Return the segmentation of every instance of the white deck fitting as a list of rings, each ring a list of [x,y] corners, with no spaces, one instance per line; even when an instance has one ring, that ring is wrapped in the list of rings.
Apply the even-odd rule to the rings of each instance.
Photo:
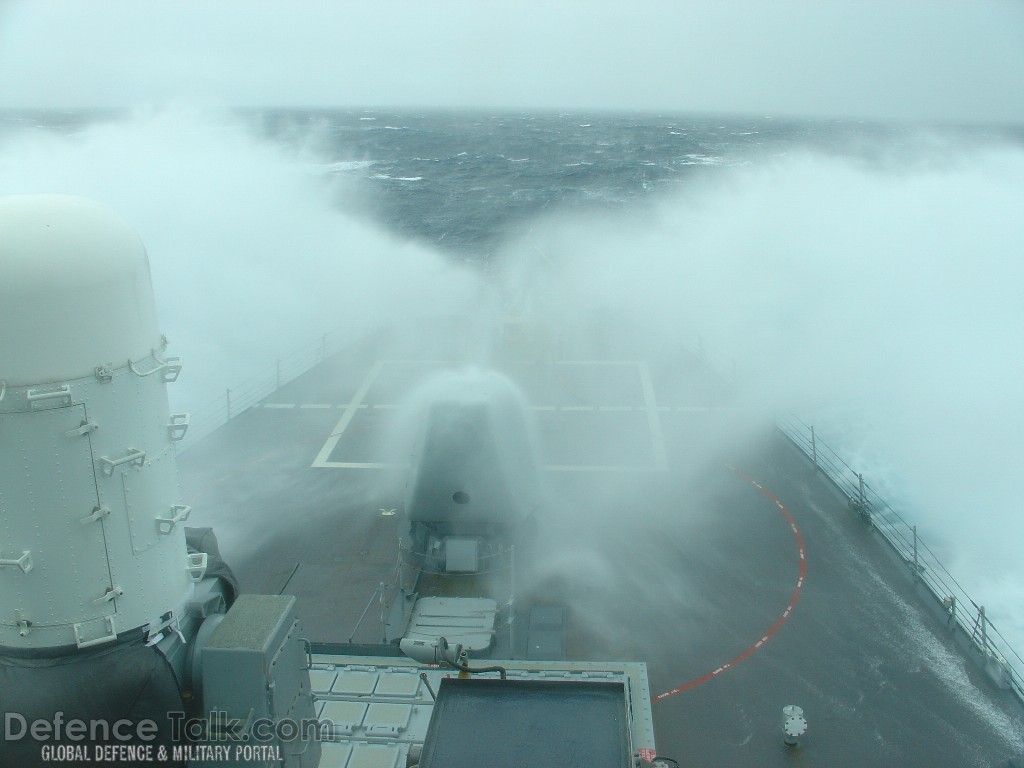
[[[416,601],[404,639],[432,643],[444,636],[453,645],[461,644],[470,654],[479,653],[488,649],[492,643],[497,611],[497,601],[486,598],[464,598],[424,597]]]

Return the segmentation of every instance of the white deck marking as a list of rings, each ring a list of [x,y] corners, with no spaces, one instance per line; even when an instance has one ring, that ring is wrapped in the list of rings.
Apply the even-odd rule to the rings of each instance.
[[[578,366],[635,366],[639,374],[644,401],[643,405],[633,406],[601,405],[553,405],[531,406],[533,411],[556,412],[625,412],[646,411],[654,458],[654,466],[620,465],[548,465],[543,468],[548,472],[658,472],[667,470],[667,453],[659,412],[673,410],[672,406],[658,406],[655,399],[653,384],[648,366],[645,362],[633,361],[582,360],[578,361],[556,361],[555,365]],[[345,410],[311,465],[316,468],[368,469],[404,469],[409,465],[374,462],[333,462],[329,459],[358,410],[394,410],[402,408],[400,404],[368,404],[363,402],[384,365],[419,365],[435,361],[415,361],[377,360],[348,404],[335,406]],[[263,408],[311,408],[324,409],[336,407],[328,404],[298,404],[266,403]],[[674,410],[701,412],[711,410],[708,406],[675,406]]]
[[[410,465],[385,463],[365,462],[325,462],[312,465],[315,467],[338,468],[349,469],[408,469]]]
[[[319,409],[328,410],[338,408],[347,408],[349,404],[311,403],[304,403],[300,404],[294,403],[265,403],[252,406],[253,408],[276,409]],[[357,407],[364,410],[369,406],[362,404]],[[389,406],[379,406],[382,407],[391,407]]]
[[[606,413],[628,413],[634,411],[650,411],[646,406],[529,406],[530,411],[542,411],[546,413],[553,413],[559,411],[602,411]],[[324,410],[352,408],[350,401],[337,404],[329,402],[264,402],[252,407],[277,410],[286,409],[313,409]],[[677,411],[688,413],[705,413],[711,411],[729,411],[734,409],[710,408],[706,406],[658,406],[653,410],[661,414]],[[378,411],[397,411],[405,407],[399,402],[360,402],[356,408],[359,412],[371,409]]]
[[[557,365],[576,365],[599,366],[632,366],[642,364],[637,361],[619,361],[597,360],[580,360],[576,361],[553,361]]]
[[[547,465],[542,468],[547,471],[556,472],[655,472],[664,471],[663,469],[656,466],[624,465]]]
[[[581,412],[586,411],[621,412],[646,411],[650,410],[647,406],[619,405],[530,405],[530,410],[544,412],[571,411]],[[308,404],[286,403],[264,403],[253,406],[254,408],[275,409],[346,409],[351,407],[350,403],[335,404],[315,403]],[[702,412],[735,410],[724,408],[713,408],[706,406],[656,406],[654,410],[660,413],[676,411],[681,412]],[[403,404],[395,403],[380,403],[372,404],[362,403],[357,406],[358,410],[374,409],[379,410],[397,410],[403,408]]]
[[[336,447],[340,439],[385,363],[385,361],[378,360],[374,363],[360,387],[343,412],[339,420],[313,462],[312,467],[323,467],[330,466],[328,460]]]
[[[657,467],[649,466],[619,465],[544,465],[542,470],[552,472],[655,472],[660,471]],[[327,462],[313,465],[320,468],[360,469],[409,469],[410,465],[406,464],[381,463],[375,462]]]
[[[646,362],[638,362],[638,366],[651,436],[656,468],[661,471],[667,471],[668,464],[667,459],[667,454],[661,422],[657,409],[653,386],[649,368]]]

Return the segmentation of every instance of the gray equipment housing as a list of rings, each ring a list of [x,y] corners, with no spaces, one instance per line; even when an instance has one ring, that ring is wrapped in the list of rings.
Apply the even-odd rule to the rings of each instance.
[[[486,569],[485,560],[512,545],[529,541],[535,524],[534,517],[542,503],[539,465],[530,414],[521,394],[501,376],[467,377],[462,398],[428,394],[427,403],[418,410],[423,422],[415,446],[407,496],[408,541],[425,570],[442,573],[474,573]]]
[[[217,745],[236,745],[274,746],[283,761],[271,763],[286,768],[315,768],[320,761],[321,747],[314,731],[315,718],[307,657],[295,609],[296,597],[288,595],[241,595],[202,647],[202,672],[204,709],[210,728],[208,735],[210,743]],[[232,763],[241,766],[265,766],[268,760],[257,759]],[[298,734],[280,726],[285,720],[294,723]]]
[[[527,427],[527,418],[522,405],[509,396],[503,397],[499,395],[490,399],[467,402],[436,402],[429,407],[418,452],[418,458],[406,508],[410,520],[433,524],[448,534],[474,535],[515,526],[535,508],[539,501],[538,482],[539,471]]]

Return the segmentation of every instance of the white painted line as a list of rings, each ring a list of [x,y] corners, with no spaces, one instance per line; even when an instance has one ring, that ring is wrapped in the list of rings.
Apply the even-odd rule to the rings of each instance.
[[[554,472],[659,472],[667,470],[667,457],[662,428],[658,412],[669,408],[659,408],[656,403],[649,369],[645,363],[633,361],[558,361],[562,365],[622,366],[638,366],[644,397],[644,406],[598,406],[588,405],[532,406],[533,410],[544,411],[564,411],[583,412],[599,410],[605,412],[625,412],[644,409],[647,413],[655,459],[655,466],[603,465],[548,465],[543,469]],[[357,410],[371,408],[379,410],[390,410],[400,408],[397,404],[367,404],[362,402],[383,367],[390,364],[420,365],[436,364],[441,361],[408,361],[378,360],[373,365],[361,385],[348,404],[337,406],[344,409],[339,420],[321,448],[311,466],[316,468],[377,469],[403,469],[408,465],[368,462],[333,462],[329,459],[352,420]],[[294,408],[296,404],[265,404],[269,408]],[[309,407],[332,407],[312,403]]]
[[[328,466],[327,462],[338,443],[342,435],[354,416],[357,409],[362,402],[383,366],[385,362],[377,360],[373,365],[359,389],[353,396],[331,433],[313,462],[311,466],[315,468]]]
[[[333,407],[332,405],[328,404],[303,404],[299,406],[302,409],[329,409]]]
[[[548,465],[543,467],[544,471],[559,472],[639,472],[643,473],[660,471],[657,467],[641,466],[607,465]],[[409,469],[409,465],[371,462],[335,462],[325,461],[315,465],[319,468],[364,469]]]
[[[640,364],[638,361],[617,361],[595,360],[581,360],[577,361],[556,361],[555,365],[572,365],[609,366],[632,366]]]
[[[295,407],[294,403],[283,404],[281,403],[266,403],[263,407],[267,409],[291,409]]]
[[[655,462],[655,466],[662,471],[667,471],[667,452],[660,418],[657,411],[657,404],[655,400],[653,385],[648,364],[641,361],[638,366],[651,436]]]
[[[408,465],[383,463],[361,462],[324,462],[315,466],[327,468],[360,469],[408,469]]]
[[[381,365],[404,365],[409,366],[438,365],[451,365],[458,362],[454,360],[432,359],[386,359],[378,361]]]
[[[658,472],[664,470],[655,466],[602,465],[548,465],[543,468],[547,471],[558,472]]]

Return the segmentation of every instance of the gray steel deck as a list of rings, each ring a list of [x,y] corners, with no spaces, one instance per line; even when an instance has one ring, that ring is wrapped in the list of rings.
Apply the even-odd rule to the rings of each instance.
[[[648,664],[658,750],[685,765],[710,766],[994,766],[1024,759],[1024,709],[971,662],[878,537],[763,415],[729,407],[722,385],[692,360],[682,356],[670,365],[600,360],[506,363],[500,366],[524,389],[536,416],[550,498],[536,542],[517,559],[517,596],[522,603],[568,606],[568,658],[639,660]],[[247,591],[295,593],[305,633],[313,641],[346,642],[377,585],[394,577],[400,516],[381,513],[403,506],[402,474],[380,442],[404,394],[420,377],[446,363],[400,359],[379,351],[336,355],[201,441],[178,457],[185,503],[193,505],[192,525],[214,525],[223,552]],[[810,726],[798,754],[782,746],[782,706],[801,705]],[[354,640],[379,642],[379,608],[372,607]]]

